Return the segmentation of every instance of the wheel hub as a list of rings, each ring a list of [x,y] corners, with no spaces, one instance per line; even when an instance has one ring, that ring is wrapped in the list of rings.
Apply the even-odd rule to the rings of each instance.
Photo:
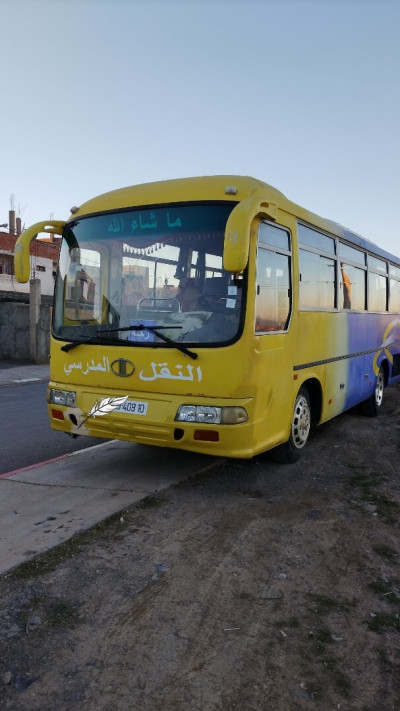
[[[303,396],[300,396],[296,403],[292,427],[292,436],[293,442],[296,448],[301,449],[306,443],[309,435],[311,424],[311,418],[310,411],[307,399]]]

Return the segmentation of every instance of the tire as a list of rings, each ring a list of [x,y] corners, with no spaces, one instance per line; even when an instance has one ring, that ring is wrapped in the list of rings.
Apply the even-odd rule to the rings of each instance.
[[[275,448],[271,453],[276,462],[287,464],[296,462],[299,458],[308,440],[311,427],[311,410],[308,392],[306,388],[302,387],[299,391],[296,398],[292,415],[290,436],[287,442]]]
[[[377,417],[382,408],[384,392],[385,382],[384,371],[380,367],[376,382],[373,394],[365,401],[361,405],[361,412],[365,415],[371,417]]]

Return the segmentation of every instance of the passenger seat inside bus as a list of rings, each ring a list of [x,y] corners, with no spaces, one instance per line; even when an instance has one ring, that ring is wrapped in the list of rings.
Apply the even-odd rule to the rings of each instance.
[[[224,276],[212,277],[207,277],[204,281],[202,292],[199,298],[199,302],[202,309],[220,312],[225,312],[228,295],[228,283],[229,275],[222,275]]]
[[[198,303],[200,288],[200,280],[196,277],[185,277],[180,279],[180,281],[176,295],[181,307],[182,312],[195,311],[202,310]]]

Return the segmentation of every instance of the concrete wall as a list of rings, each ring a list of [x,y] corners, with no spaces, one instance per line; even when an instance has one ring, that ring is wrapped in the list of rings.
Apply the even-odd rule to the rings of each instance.
[[[52,307],[41,304],[39,315],[39,320],[36,326],[36,347],[37,349],[35,361],[38,363],[48,363],[50,355],[50,336],[52,312]]]
[[[25,361],[40,363],[49,363],[50,330],[52,306],[47,303],[40,303],[33,311],[33,304],[5,300],[0,302],[0,360]]]

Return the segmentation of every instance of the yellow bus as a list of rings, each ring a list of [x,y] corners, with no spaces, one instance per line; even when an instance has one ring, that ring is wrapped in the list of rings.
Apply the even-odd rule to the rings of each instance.
[[[112,438],[227,457],[248,458],[273,448],[279,461],[294,462],[305,447],[312,425],[322,423],[359,403],[366,414],[377,415],[382,405],[385,386],[400,381],[400,260],[334,222],[323,219],[289,201],[279,190],[251,177],[215,176],[172,180],[134,186],[109,192],[71,209],[69,220],[36,223],[20,236],[15,247],[15,272],[19,282],[29,280],[29,243],[42,231],[62,235],[53,311],[48,407],[51,426],[70,435]]]

